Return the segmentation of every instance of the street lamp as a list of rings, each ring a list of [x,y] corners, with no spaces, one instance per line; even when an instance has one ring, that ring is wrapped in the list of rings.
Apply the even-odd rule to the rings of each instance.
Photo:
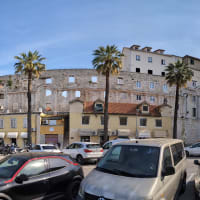
[[[137,139],[139,135],[138,135],[137,122],[137,117],[140,110],[140,109],[137,108],[136,111],[136,137]]]

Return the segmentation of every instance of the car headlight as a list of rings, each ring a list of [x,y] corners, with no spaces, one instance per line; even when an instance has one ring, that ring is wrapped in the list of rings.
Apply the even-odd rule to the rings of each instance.
[[[84,198],[84,191],[82,186],[80,186],[78,194],[81,198]]]

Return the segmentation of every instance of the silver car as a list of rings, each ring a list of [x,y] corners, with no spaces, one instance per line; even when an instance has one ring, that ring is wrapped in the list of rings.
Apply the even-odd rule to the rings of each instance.
[[[177,199],[180,193],[185,191],[186,185],[186,158],[183,143],[181,140],[165,139],[141,139],[143,140],[130,141],[119,143],[113,146],[99,162],[97,166],[83,181],[79,191],[78,200],[86,200],[90,199],[103,200],[173,200]]]

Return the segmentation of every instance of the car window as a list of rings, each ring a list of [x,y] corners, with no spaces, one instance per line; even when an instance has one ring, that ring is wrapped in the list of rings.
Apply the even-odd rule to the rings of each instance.
[[[164,149],[163,158],[163,169],[164,171],[167,167],[171,167],[172,166],[172,162],[171,155],[169,147],[168,147]]]
[[[174,165],[176,165],[181,161],[185,154],[184,151],[182,143],[179,143],[171,145],[172,153],[173,155]]]
[[[68,146],[67,149],[74,149],[75,148],[75,144],[72,144]]]
[[[76,145],[75,143],[75,149],[83,148],[82,147],[82,145],[77,143]]]
[[[103,146],[103,149],[109,149],[112,145],[112,143],[110,142],[106,144]]]
[[[200,143],[199,143],[192,145],[191,148],[195,148],[200,147]]]
[[[46,169],[45,165],[45,161],[44,159],[40,159],[38,160],[34,160],[30,162],[20,171],[19,175],[22,174],[24,174],[28,176],[29,177],[30,177],[42,174],[47,172]]]
[[[49,166],[49,171],[54,171],[60,169],[61,169],[67,166],[68,164],[64,159],[58,158],[48,158]]]
[[[36,146],[32,149],[37,150],[41,150],[40,146],[38,145],[34,145]]]
[[[44,150],[51,150],[54,149],[52,150],[57,149],[55,146],[51,145],[48,146],[44,145],[46,146],[42,146]]]
[[[86,147],[90,149],[101,148],[100,145],[101,144],[87,144]]]

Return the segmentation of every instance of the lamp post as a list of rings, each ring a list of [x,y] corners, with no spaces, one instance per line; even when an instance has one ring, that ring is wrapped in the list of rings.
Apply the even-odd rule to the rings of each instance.
[[[138,138],[138,134],[137,123],[137,118],[139,111],[138,107],[136,110],[136,138]]]

